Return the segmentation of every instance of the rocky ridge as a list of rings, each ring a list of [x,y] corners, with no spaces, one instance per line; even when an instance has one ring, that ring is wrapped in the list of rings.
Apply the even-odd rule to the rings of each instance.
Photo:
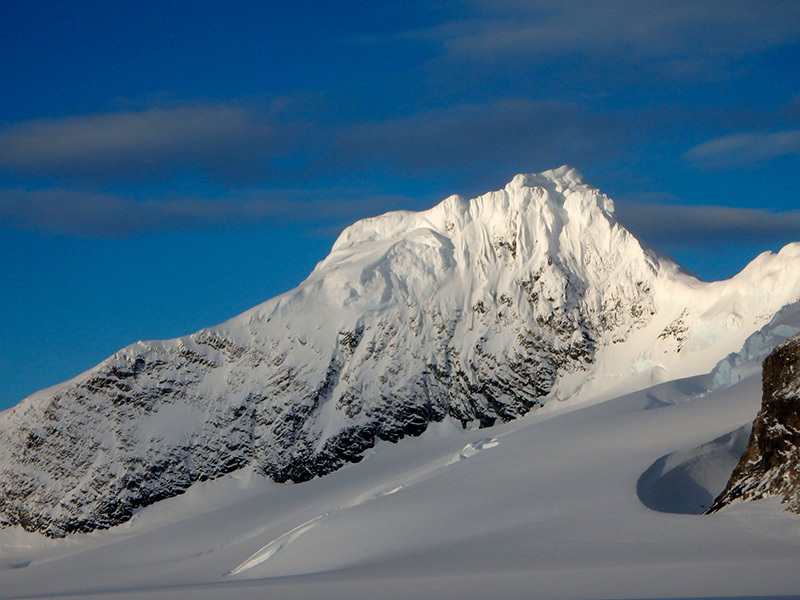
[[[708,513],[714,513],[739,500],[756,500],[768,497],[778,497],[791,512],[800,513],[800,335],[796,335],[776,347],[763,362],[762,381],[762,406],[754,422],[747,447],[725,488],[709,509]]]

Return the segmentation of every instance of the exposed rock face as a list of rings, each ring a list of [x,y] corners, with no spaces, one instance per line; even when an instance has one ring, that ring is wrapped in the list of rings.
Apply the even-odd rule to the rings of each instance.
[[[360,460],[365,450],[380,440],[391,441],[423,433],[430,423],[450,418],[469,429],[514,419],[555,398],[566,397],[588,382],[612,386],[634,371],[646,382],[651,371],[660,376],[672,365],[711,366],[740,343],[781,306],[800,295],[800,286],[787,283],[785,263],[800,256],[800,246],[778,255],[763,255],[749,273],[730,281],[706,285],[683,273],[676,264],[643,247],[614,217],[612,201],[582,180],[576,170],[566,167],[540,174],[516,176],[505,188],[469,201],[454,195],[428,211],[391,213],[356,223],[342,233],[329,255],[300,286],[222,324],[179,339],[135,343],[73,380],[40,392],[0,416],[0,523],[56,536],[108,527],[128,519],[137,508],[180,493],[192,484],[248,466],[279,482],[302,482]],[[717,307],[718,298],[735,298],[738,318],[731,320],[727,300]]]
[[[724,490],[709,509],[709,513],[715,512],[737,500],[756,500],[767,497],[779,497],[791,512],[800,513],[800,335],[796,335],[775,348],[763,362],[763,389],[762,406],[754,422],[748,445]]]

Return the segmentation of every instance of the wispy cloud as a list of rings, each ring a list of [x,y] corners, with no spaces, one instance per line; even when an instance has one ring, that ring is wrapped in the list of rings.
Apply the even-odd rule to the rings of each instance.
[[[744,133],[734,134],[710,140],[691,149],[684,154],[685,158],[699,167],[721,169],[745,166],[759,163],[776,157],[793,154],[800,154],[800,129],[768,133]]]
[[[242,227],[300,223],[320,228],[329,234],[357,219],[382,213],[388,210],[420,206],[420,199],[394,195],[375,195],[356,190],[342,190],[326,193],[291,190],[245,190],[233,197],[213,198],[190,197],[153,199],[141,201],[113,194],[89,193],[67,189],[0,190],[0,225],[29,231],[93,238],[116,238],[168,232],[201,230],[223,227]],[[783,243],[800,239],[800,210],[774,212],[761,209],[673,204],[651,204],[621,201],[616,203],[617,214],[621,222],[642,240],[656,245],[709,247],[723,244]],[[421,204],[432,204],[435,199],[425,199]]]
[[[91,180],[128,179],[137,180],[176,174],[189,168],[213,176],[231,177],[244,176],[254,171],[265,172],[269,158],[287,154],[294,147],[299,125],[290,126],[255,110],[229,105],[201,105],[151,109],[135,112],[121,112],[70,117],[59,119],[39,119],[17,123],[0,130],[0,170],[18,175],[40,177],[57,176]]]
[[[90,193],[66,189],[41,190],[0,190],[0,225],[24,230],[93,238],[117,238],[149,233],[199,230],[229,226],[248,226],[272,224],[302,223],[335,228],[337,223],[346,224],[353,220],[410,204],[412,199],[398,196],[361,194],[356,191],[343,190],[339,193],[318,194],[288,190],[252,190],[241,193],[234,198],[169,198],[140,201],[113,194]]]
[[[564,102],[539,102],[522,99],[508,99],[484,104],[464,104],[422,112],[409,116],[350,126],[337,137],[334,160],[351,164],[373,165],[377,163],[394,171],[415,175],[432,172],[472,170],[487,173],[500,169],[506,175],[528,170],[534,165],[550,166],[565,163],[585,163],[593,158],[612,154],[626,134],[627,127],[612,117],[595,114],[581,105]]]
[[[598,54],[618,56],[626,61],[645,59],[676,74],[697,70],[696,75],[703,75],[698,66],[720,66],[732,59],[761,52],[800,39],[800,5],[792,0],[764,0],[756,8],[750,0],[659,0],[648,2],[631,2],[627,0],[610,0],[601,3],[555,0],[531,2],[524,0],[469,0],[464,3],[466,17],[432,28],[406,33],[407,37],[441,44],[445,58],[495,64],[499,61],[517,58],[539,62],[551,60],[556,56],[578,53],[594,57]],[[713,71],[704,75],[713,77]]]
[[[653,205],[618,202],[616,207],[620,222],[643,240],[655,244],[668,244],[682,246],[718,246],[726,244],[747,244],[763,242],[779,242],[800,241],[800,210],[773,212],[761,209],[718,206],[663,204]]]
[[[548,167],[556,163],[581,162],[614,150],[626,129],[618,119],[596,113],[577,103],[506,98],[480,103],[460,104],[372,121],[341,121],[325,125],[323,114],[282,114],[274,101],[260,110],[228,104],[184,106],[26,121],[0,129],[0,172],[31,179],[56,179],[74,184],[131,183],[174,180],[184,175],[199,175],[216,181],[283,184],[293,178],[304,181],[387,168],[394,173],[411,177],[438,171],[458,173],[479,167],[486,171],[501,165],[505,175],[539,164]]]

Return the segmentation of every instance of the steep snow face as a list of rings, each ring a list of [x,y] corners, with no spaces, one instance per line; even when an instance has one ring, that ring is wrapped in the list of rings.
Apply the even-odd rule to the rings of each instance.
[[[107,527],[128,519],[136,508],[182,492],[195,481],[213,478],[248,465],[277,481],[305,481],[356,461],[377,441],[422,434],[431,422],[452,419],[469,429],[514,419],[554,399],[579,401],[708,371],[784,305],[800,297],[800,243],[787,247],[779,255],[763,255],[732,281],[705,284],[687,274],[677,265],[645,248],[615,220],[612,201],[585,182],[575,169],[563,167],[535,175],[517,175],[505,188],[468,201],[454,195],[424,213],[395,212],[356,223],[343,232],[327,258],[297,288],[220,325],[173,341],[135,343],[70,382],[39,392],[0,417],[0,522],[54,535]]]

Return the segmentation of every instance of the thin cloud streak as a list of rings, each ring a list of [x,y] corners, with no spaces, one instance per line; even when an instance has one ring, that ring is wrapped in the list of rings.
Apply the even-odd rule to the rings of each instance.
[[[329,234],[357,219],[416,204],[420,200],[401,196],[360,194],[355,190],[326,195],[290,190],[248,190],[233,198],[177,198],[140,201],[115,195],[68,190],[50,189],[37,191],[9,190],[0,191],[0,225],[22,230],[91,238],[121,238],[145,234],[204,230],[226,227],[244,227],[274,224],[302,224],[320,227]],[[691,247],[770,242],[783,243],[800,239],[800,210],[773,212],[761,209],[669,204],[647,204],[616,202],[616,210],[620,222],[646,243]]]
[[[259,112],[231,104],[186,106],[166,109],[156,108],[135,112],[121,112],[68,117],[61,119],[39,119],[18,123],[0,130],[0,170],[17,175],[39,177],[53,176],[87,180],[148,179],[173,175],[187,169],[198,170],[212,176],[229,177],[243,176],[254,171],[264,171],[267,159],[284,155],[292,149],[299,125],[290,126]]]
[[[547,0],[532,3],[525,0],[467,0],[463,11],[467,17],[427,29],[412,31],[396,36],[441,45],[443,59],[459,61],[475,61],[493,65],[505,60],[550,61],[555,57],[575,54],[616,56],[627,61],[646,59],[666,73],[704,75],[699,67],[724,66],[731,60],[760,53],[800,39],[800,5],[791,0],[779,0],[760,2],[756,11],[749,0],[660,0],[644,3],[615,0],[599,3]],[[714,76],[713,70],[705,76]]]
[[[723,169],[747,166],[757,164],[777,157],[794,154],[800,154],[800,129],[769,133],[741,133],[729,135],[710,140],[691,149],[684,154],[684,158],[699,167],[715,169]]]
[[[718,246],[728,244],[749,244],[765,242],[783,243],[800,240],[800,210],[773,212],[761,209],[702,205],[648,205],[617,202],[616,207],[619,221],[645,242],[656,244],[669,244],[679,246]]]
[[[386,195],[359,195],[354,192],[315,196],[311,193],[292,191],[248,191],[235,198],[210,199],[202,198],[175,198],[139,201],[115,195],[71,190],[48,189],[44,190],[0,190],[0,226],[29,231],[90,238],[121,238],[139,235],[181,231],[193,231],[227,227],[261,226],[278,223],[282,225],[297,223],[329,227],[332,223],[375,215],[411,202],[407,197]]]
[[[325,126],[320,115],[271,115],[271,108],[260,111],[230,105],[163,108],[23,122],[0,130],[0,172],[31,179],[53,178],[76,183],[133,183],[174,180],[184,175],[200,175],[225,182],[308,181],[318,177],[362,172],[385,167],[407,177],[439,171],[457,173],[466,169],[504,167],[504,171],[525,170],[532,164],[581,163],[614,150],[630,127],[614,117],[597,113],[577,103],[506,98],[490,102],[462,104],[368,122],[346,122]]]
[[[586,163],[593,158],[604,157],[618,149],[628,132],[625,124],[611,117],[597,114],[578,104],[554,102],[540,102],[521,99],[507,99],[485,104],[464,104],[419,113],[409,116],[351,126],[340,134],[335,143],[334,160],[350,167],[376,163],[400,173],[417,175],[435,172],[479,169],[484,172],[500,169],[507,175],[528,170],[534,164]]]

